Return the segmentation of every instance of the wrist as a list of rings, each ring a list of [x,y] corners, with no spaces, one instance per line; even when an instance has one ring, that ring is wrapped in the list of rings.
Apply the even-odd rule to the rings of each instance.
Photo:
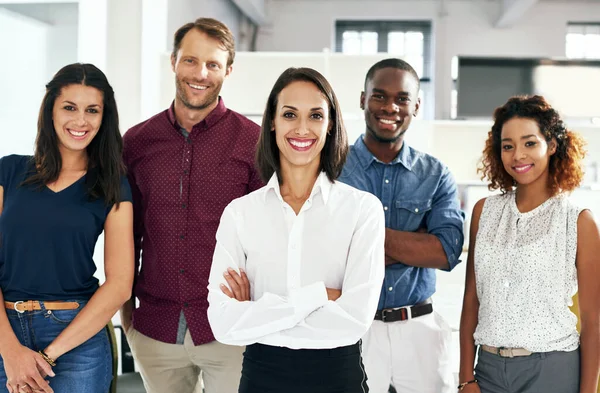
[[[17,350],[21,347],[23,346],[21,344],[15,336],[14,339],[8,339],[4,342],[2,344],[0,347],[0,354],[4,355],[5,354],[9,354]]]
[[[56,348],[55,344],[51,344],[43,350],[44,354],[52,360],[55,361],[63,354]]]
[[[458,388],[458,390],[459,392],[466,388],[469,385],[478,383],[478,380],[476,379],[469,379],[471,380],[466,380],[459,383]]]
[[[467,381],[469,381],[475,379],[475,377],[474,370],[468,370],[466,371],[459,371],[458,379],[460,384],[461,383]]]

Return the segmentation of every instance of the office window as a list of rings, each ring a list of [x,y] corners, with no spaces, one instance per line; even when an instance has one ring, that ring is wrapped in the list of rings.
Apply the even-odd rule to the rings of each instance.
[[[566,41],[566,54],[567,58],[582,59],[600,59],[600,23],[569,23],[567,28]]]
[[[354,31],[350,30],[343,32],[342,52],[349,54],[370,54],[377,53],[378,46],[378,33],[370,31]]]
[[[336,51],[348,54],[362,54],[385,53],[402,58],[411,64],[423,82],[428,80],[432,73],[430,61],[431,55],[431,23],[426,21],[336,21]]]

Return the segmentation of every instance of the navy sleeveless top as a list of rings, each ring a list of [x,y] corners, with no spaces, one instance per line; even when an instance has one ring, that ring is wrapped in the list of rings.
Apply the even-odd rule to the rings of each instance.
[[[93,254],[98,237],[103,231],[106,218],[112,207],[100,199],[90,200],[85,180],[88,174],[60,192],[55,192],[46,187],[20,185],[34,168],[31,156],[13,155],[0,158],[0,184],[3,188],[3,209],[0,215],[0,288],[6,301],[45,300],[88,300],[98,288],[98,280],[93,276],[96,270]],[[121,181],[121,202],[132,202],[131,191],[124,175]]]

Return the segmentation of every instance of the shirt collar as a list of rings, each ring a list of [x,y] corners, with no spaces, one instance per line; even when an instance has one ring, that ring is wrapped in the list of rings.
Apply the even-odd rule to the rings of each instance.
[[[310,195],[308,199],[312,200],[316,194],[321,196],[325,205],[327,204],[333,183],[329,181],[329,180],[325,172],[321,172],[318,177],[314,185]],[[269,181],[265,187],[265,202],[267,196],[271,190],[274,192],[280,201],[283,201],[280,191],[280,187],[278,177],[276,171],[272,176]]]
[[[363,140],[363,135],[361,135],[356,141],[353,148],[356,152],[357,155],[365,170],[370,166],[372,162],[381,162],[369,150]],[[401,149],[399,153],[395,159],[388,164],[393,165],[400,163],[408,170],[412,170],[413,164],[412,154],[412,150],[404,141]]]
[[[194,128],[204,125],[206,128],[210,128],[220,120],[227,111],[227,109],[222,98],[219,96],[217,106],[208,114],[206,118],[194,126]],[[174,105],[174,101],[173,101],[167,112],[169,120],[174,127],[179,131],[182,127],[178,123],[175,114]]]

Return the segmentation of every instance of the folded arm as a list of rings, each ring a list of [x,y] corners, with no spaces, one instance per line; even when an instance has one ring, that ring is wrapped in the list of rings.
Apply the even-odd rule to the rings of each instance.
[[[425,225],[428,233],[417,233],[386,228],[385,242],[386,264],[401,263],[412,266],[445,270],[451,270],[458,264],[464,240],[463,228],[464,222],[464,215],[460,208],[457,187],[455,182],[449,171],[445,169],[433,199],[431,211],[427,213]]]
[[[217,237],[217,245],[209,282],[209,319],[216,338],[223,343],[235,345],[245,345],[257,342],[273,342],[290,337],[301,348],[316,348],[344,341],[353,336],[358,340],[366,332],[373,320],[384,274],[384,217],[380,204],[374,203],[362,211],[350,245],[341,296],[335,301],[328,301],[326,287],[321,281],[290,292],[288,296],[280,296],[266,292],[261,298],[254,301],[239,302],[223,293],[220,284],[227,284],[223,274],[228,268],[245,268],[245,257],[235,230],[230,229],[235,226],[233,214],[226,208]]]

